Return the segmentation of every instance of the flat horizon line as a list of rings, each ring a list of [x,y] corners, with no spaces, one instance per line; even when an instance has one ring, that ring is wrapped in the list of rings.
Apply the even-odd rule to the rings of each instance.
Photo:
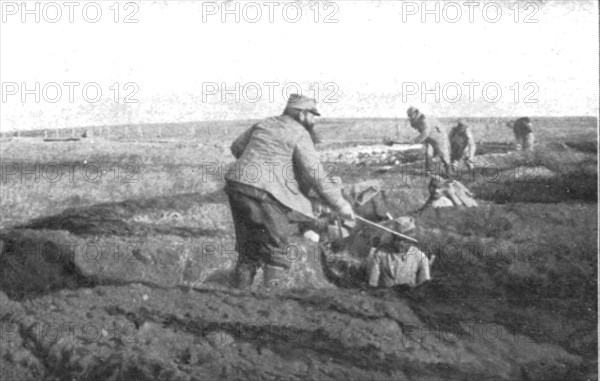
[[[138,127],[164,125],[185,125],[211,123],[245,123],[262,120],[270,116],[263,118],[236,119],[226,120],[221,119],[207,120],[201,120],[182,122],[163,122],[141,123],[104,124],[69,127],[36,128],[30,129],[13,129],[4,131],[0,129],[0,133],[21,132],[30,132],[61,129],[82,129],[91,128],[114,127]],[[384,121],[395,120],[405,120],[408,118],[402,117],[320,117],[318,124],[336,121],[346,121],[351,120],[355,121],[366,120],[380,120]],[[512,119],[520,117],[525,115],[519,115],[515,116],[477,116],[443,117],[433,116],[437,119],[450,120],[466,119],[464,120],[492,119]],[[591,118],[598,119],[598,116],[588,115],[551,116],[535,116],[527,115],[533,119],[581,118]]]

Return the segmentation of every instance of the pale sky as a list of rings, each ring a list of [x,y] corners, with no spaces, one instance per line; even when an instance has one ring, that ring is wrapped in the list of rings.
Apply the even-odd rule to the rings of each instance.
[[[113,124],[261,118],[280,113],[285,104],[284,89],[292,93],[297,83],[304,94],[317,96],[322,114],[327,117],[404,117],[407,106],[416,105],[439,117],[543,115],[598,115],[598,6],[596,1],[539,1],[524,9],[526,2],[475,2],[471,7],[462,2],[428,2],[429,9],[439,6],[439,23],[431,13],[422,23],[422,1],[343,1],[301,2],[298,9],[283,2],[237,2],[239,23],[231,13],[222,23],[223,2],[178,1],[98,2],[80,2],[73,10],[73,23],[69,22],[69,8],[56,1],[62,14],[56,23],[47,22],[58,17],[55,9],[39,1],[40,23],[35,23],[35,14],[27,15],[23,24],[21,2],[2,1],[2,21],[0,25],[0,76],[2,95],[0,127],[3,131]],[[98,23],[85,21],[82,9],[88,3],[88,19],[94,19],[96,4],[103,10]],[[39,82],[41,99],[37,103],[32,93],[22,100],[22,88],[34,89]],[[439,101],[430,93],[422,103],[423,89],[433,89],[439,84]],[[222,101],[221,86],[234,90],[238,83],[239,100],[230,92]],[[70,101],[66,82],[78,82]],[[102,98],[93,104],[94,88],[101,88]],[[82,94],[83,85],[93,83],[87,99]],[[122,103],[128,93],[139,103]],[[137,23],[123,23],[123,18],[130,14]],[[53,83],[57,83],[63,94],[58,100]],[[492,23],[497,8],[502,12],[498,22]],[[119,88],[119,104],[112,99]],[[249,22],[258,17],[257,9],[263,13],[256,23]],[[236,1],[226,5],[235,12]],[[300,8],[299,21],[291,22]],[[117,9],[119,23],[113,21]],[[36,2],[28,1],[33,11]],[[489,92],[482,95],[484,84]],[[457,18],[457,8],[463,15]]]

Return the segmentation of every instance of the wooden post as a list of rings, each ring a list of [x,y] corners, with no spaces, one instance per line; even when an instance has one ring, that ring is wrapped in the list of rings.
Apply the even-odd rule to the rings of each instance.
[[[44,131],[44,139],[47,139],[48,138],[48,134],[46,128]]]
[[[71,135],[73,139],[75,136],[75,130],[76,129],[72,128],[72,134]]]

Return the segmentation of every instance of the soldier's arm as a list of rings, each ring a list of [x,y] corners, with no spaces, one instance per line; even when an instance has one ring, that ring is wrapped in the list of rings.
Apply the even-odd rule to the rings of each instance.
[[[242,155],[249,141],[251,136],[254,129],[254,126],[253,126],[240,135],[235,141],[231,144],[230,149],[234,157],[237,159]]]
[[[322,199],[327,204],[337,210],[347,205],[347,201],[343,198],[340,187],[336,185],[333,181],[335,177],[331,171],[325,171],[320,161],[320,158],[312,143],[308,134],[300,137],[296,143],[294,151],[294,163],[298,169],[298,175],[302,177],[300,181],[310,186]]]
[[[427,121],[423,121],[421,128],[419,129],[420,133],[420,135],[413,140],[412,143],[415,144],[419,144],[424,142],[429,136],[431,131],[431,127]]]
[[[418,268],[417,279],[417,285],[418,285],[426,281],[431,280],[430,267],[429,259],[427,257],[423,252],[414,247],[412,249],[419,255],[421,259],[420,259]]]

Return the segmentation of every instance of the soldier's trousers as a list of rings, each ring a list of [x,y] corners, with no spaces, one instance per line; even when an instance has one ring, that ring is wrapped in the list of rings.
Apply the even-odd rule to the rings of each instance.
[[[533,150],[534,142],[534,137],[533,133],[527,133],[523,135],[515,134],[515,136],[517,144],[517,148],[519,148],[524,151],[529,151]]]
[[[304,223],[310,222],[310,220],[302,221],[295,220],[293,212],[275,199],[267,192],[247,185],[231,182],[227,182],[225,190],[228,195],[235,229],[236,241],[236,249],[238,253],[238,260],[237,267],[244,266],[254,273],[258,267],[264,264],[289,269],[295,253],[290,254],[295,248],[290,242],[289,238],[300,234]]]
[[[534,142],[534,137],[533,133],[529,133],[525,135],[522,140],[522,150],[526,151],[530,151],[533,150]]]
[[[471,154],[472,156],[472,154],[469,148],[469,146],[453,145],[452,144],[451,150],[451,154],[450,159],[452,163],[457,162],[459,162],[465,160],[472,160]]]

